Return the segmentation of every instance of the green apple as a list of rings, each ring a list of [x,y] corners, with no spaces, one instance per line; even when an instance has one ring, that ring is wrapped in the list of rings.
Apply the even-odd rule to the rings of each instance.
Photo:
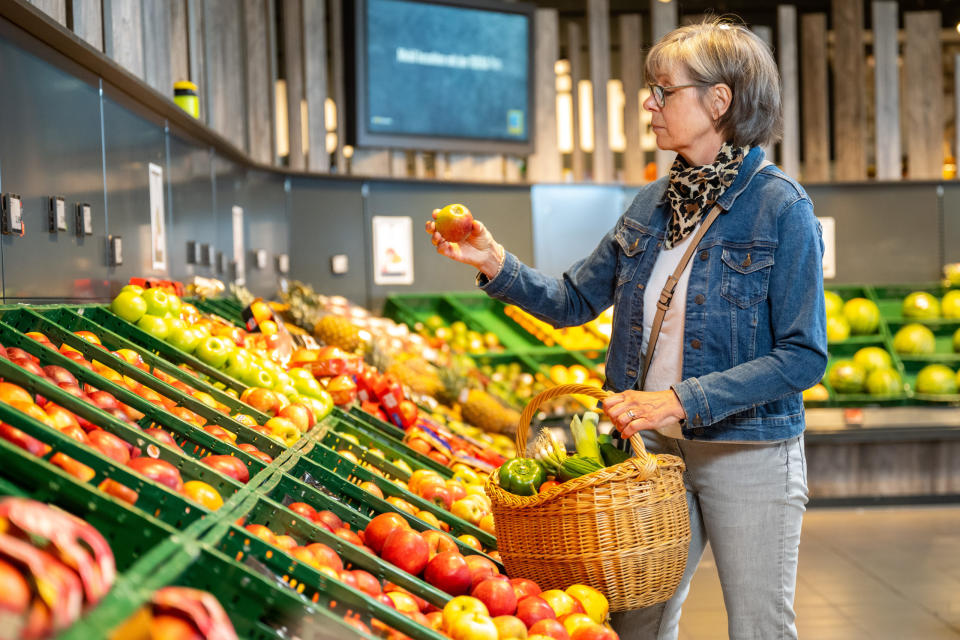
[[[172,317],[179,318],[182,305],[182,302],[180,298],[174,294],[168,294],[168,310]]]
[[[129,284],[122,287],[121,292],[125,292],[129,291],[133,292],[138,296],[142,295],[145,290],[144,288],[138,285]]]
[[[202,340],[196,348],[195,355],[206,364],[217,369],[223,367],[228,357],[235,349],[231,344],[230,340],[218,337],[212,336]]]
[[[279,387],[288,386],[292,386],[293,380],[286,372],[281,369],[274,373],[276,381],[275,389]]]
[[[139,294],[129,291],[121,291],[114,299],[111,304],[111,311],[118,316],[131,323],[135,323],[140,320],[147,310],[146,303]]]
[[[230,353],[225,362],[224,373],[238,381],[243,381],[250,373],[253,368],[253,359],[246,350],[237,349]]]
[[[269,389],[273,389],[276,383],[275,377],[267,368],[263,367],[254,371],[246,378],[243,381],[251,387],[259,387]]]
[[[146,312],[149,314],[162,317],[169,312],[169,297],[166,292],[158,288],[152,288],[145,291],[142,296],[147,306]]]
[[[295,397],[300,397],[299,392],[295,387],[290,384],[279,384],[272,388],[274,391],[283,395],[287,397],[293,403]]]
[[[140,328],[159,340],[165,340],[169,331],[166,322],[162,317],[148,313],[143,315],[136,324]]]
[[[320,394],[325,392],[320,383],[312,377],[308,379],[301,378],[294,381],[294,386],[301,395],[316,397]]]
[[[172,333],[176,329],[185,328],[186,324],[181,320],[177,317],[167,316],[169,317],[165,317],[165,321],[168,327],[168,333]]]
[[[287,370],[287,375],[292,379],[294,386],[298,380],[315,380],[312,372],[304,368],[297,367]]]
[[[187,327],[180,327],[170,331],[166,339],[167,342],[176,348],[187,353],[193,353],[200,341],[201,337],[197,332]]]

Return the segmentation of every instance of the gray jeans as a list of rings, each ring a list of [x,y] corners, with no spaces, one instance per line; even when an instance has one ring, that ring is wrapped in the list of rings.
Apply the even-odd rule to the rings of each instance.
[[[727,614],[729,639],[773,640],[797,638],[793,605],[795,590],[802,517],[807,502],[806,463],[802,436],[782,442],[754,444],[732,444],[678,440],[647,431],[643,439],[651,452],[676,454],[686,462],[685,481],[692,534],[686,569],[676,593],[665,603],[613,615],[612,624],[622,640],[677,640],[681,607],[688,593],[692,578],[708,541],[715,559]]]

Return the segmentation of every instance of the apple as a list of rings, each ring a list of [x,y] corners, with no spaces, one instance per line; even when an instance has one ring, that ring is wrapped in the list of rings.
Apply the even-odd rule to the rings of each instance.
[[[74,427],[79,428],[80,426],[75,414],[64,408],[51,402],[47,402],[43,408],[49,418],[53,421],[53,425],[59,430],[63,431]]]
[[[375,553],[380,554],[387,539],[393,532],[396,528],[409,528],[409,524],[400,514],[393,512],[385,512],[374,517],[368,524],[364,531],[364,543],[376,552]]]
[[[165,341],[175,348],[187,353],[193,353],[199,344],[201,339],[200,334],[188,327],[179,327],[170,330]]]
[[[176,491],[181,491],[183,486],[183,482],[179,472],[176,467],[164,460],[147,457],[139,457],[130,460],[126,465],[147,477]]]
[[[202,459],[203,463],[217,471],[234,479],[244,484],[249,481],[249,470],[247,466],[244,462],[233,456],[229,455],[210,455]]]
[[[157,427],[144,430],[145,433],[153,437],[164,444],[180,449],[180,447],[170,433],[158,427]]]
[[[400,612],[410,614],[419,613],[419,607],[417,602],[411,594],[400,591],[391,591],[386,594],[392,602],[394,607]]]
[[[228,340],[218,337],[209,337],[200,341],[195,350],[194,355],[207,365],[217,369],[222,368],[228,357],[235,349]]]
[[[597,624],[602,624],[607,621],[609,613],[609,604],[607,599],[601,592],[594,588],[587,585],[579,584],[574,584],[563,590],[569,595],[579,602],[586,614],[590,616]]]
[[[241,394],[240,401],[248,405],[261,412],[272,416],[281,410],[282,406],[279,394],[270,389],[255,387],[250,387]]]
[[[343,571],[343,566],[342,561],[337,553],[330,547],[321,543],[310,543],[306,548],[312,552],[314,556],[321,565],[332,568],[337,571]]]
[[[446,486],[451,495],[452,501],[457,501],[467,496],[466,489],[461,481],[454,479],[448,479],[445,483]]]
[[[485,605],[479,600],[470,596],[462,595],[453,598],[446,603],[442,609],[443,629],[448,631],[453,620],[462,615],[473,614],[479,614],[484,616],[488,616],[488,612]]]
[[[451,504],[450,511],[453,515],[472,524],[477,525],[485,514],[484,505],[474,497],[469,495]]]
[[[467,546],[479,551],[482,551],[482,546],[478,538],[470,534],[462,534],[456,538]]]
[[[139,294],[133,291],[121,291],[114,299],[111,303],[111,311],[118,316],[131,323],[136,323],[147,311],[147,304]]]
[[[612,630],[597,624],[590,626],[584,625],[577,628],[571,635],[571,640],[619,640],[618,635]]]
[[[288,535],[279,535],[281,536],[276,536],[274,544],[285,551],[290,551],[298,546],[298,542],[292,537]]]
[[[276,540],[276,537],[270,529],[263,525],[257,524],[250,524],[245,527],[245,530],[251,534],[271,544],[275,544]],[[309,544],[307,548],[310,548]]]
[[[514,578],[509,580],[513,587],[518,600],[522,599],[528,596],[533,596],[538,595],[542,591],[538,584],[531,580],[523,578]]]
[[[306,432],[315,422],[312,411],[306,404],[294,403],[282,408],[276,416],[287,419],[294,423],[301,432]]]
[[[165,319],[159,316],[150,314],[145,314],[135,323],[138,327],[155,338],[161,340],[165,340],[169,332]]]
[[[517,598],[512,586],[508,580],[496,578],[488,578],[478,583],[471,591],[470,595],[484,602],[491,616],[510,615],[515,614],[517,607]]]
[[[47,378],[51,380],[53,383],[58,385],[62,383],[79,384],[75,376],[63,367],[56,365],[46,365],[42,369]]]
[[[529,596],[519,600],[517,604],[517,610],[515,615],[522,620],[529,630],[536,622],[545,619],[555,619],[556,615],[554,611],[546,601],[538,596]]]
[[[322,510],[317,512],[315,522],[323,525],[333,531],[346,527],[344,523],[334,512],[327,510]]]
[[[139,493],[114,480],[109,478],[102,481],[98,487],[103,492],[116,498],[132,505],[135,504],[138,498]]]
[[[384,499],[384,495],[382,491],[377,484],[371,481],[364,481],[358,486],[363,490],[375,496],[380,499]]]
[[[578,601],[568,594],[561,590],[554,589],[541,592],[538,596],[547,602],[555,612],[557,619],[571,613],[586,613]]]
[[[33,396],[27,391],[21,387],[12,383],[4,381],[0,383],[0,402],[7,404],[13,404],[14,402],[33,403]]]
[[[286,506],[289,509],[313,522],[318,514],[315,509],[310,505],[302,502],[294,502]]]
[[[429,558],[429,552],[427,543],[418,532],[408,528],[398,527],[385,539],[380,555],[382,559],[415,576],[420,574],[428,564]]]
[[[236,439],[236,435],[220,426],[212,424],[203,427],[203,430],[210,435],[222,441],[233,443]]]
[[[366,571],[358,569],[351,571],[356,579],[359,590],[364,592],[376,598],[378,596],[382,593],[382,589],[380,583],[373,575]]]
[[[489,616],[471,612],[456,616],[446,628],[447,635],[453,640],[498,640],[498,634],[497,628]]]
[[[421,497],[430,502],[444,509],[449,511],[453,502],[452,496],[449,490],[442,481],[438,484],[433,483],[421,488]]]
[[[570,636],[576,631],[582,627],[587,626],[596,626],[600,623],[597,623],[588,615],[584,613],[571,613],[564,616],[559,620],[562,624]]]
[[[96,471],[92,468],[70,457],[58,452],[53,455],[50,459],[50,463],[59,467],[69,474],[79,479],[83,482],[88,482],[94,479],[96,475]]]
[[[525,640],[527,637],[527,629],[523,622],[518,618],[512,615],[493,616],[493,621],[498,631],[498,636],[499,640]]]
[[[287,419],[278,417],[268,419],[264,426],[274,435],[281,439],[288,447],[298,441],[302,433],[293,422]]]
[[[150,288],[143,292],[142,297],[146,305],[146,313],[152,315],[162,317],[168,314],[170,310],[169,303],[170,302],[168,294],[160,288]]]
[[[294,379],[293,386],[299,394],[312,397],[318,397],[324,390],[319,383],[319,382],[311,377],[308,379]]]
[[[273,458],[267,454],[261,451],[254,445],[247,443],[242,443],[235,445],[241,450],[246,452],[260,460],[265,464],[270,464],[273,462]]]
[[[51,450],[49,446],[18,429],[17,429],[6,423],[0,423],[0,436],[19,447],[36,456],[42,456]]]
[[[464,558],[471,569],[471,589],[475,588],[480,582],[488,578],[498,575],[499,571],[495,564],[489,559],[480,555],[469,555]]]
[[[101,429],[94,429],[87,434],[89,444],[107,456],[119,463],[124,465],[130,460],[130,452],[127,443],[122,440],[118,437]]]
[[[252,367],[242,381],[249,386],[254,387],[260,387],[269,389],[273,389],[277,384],[276,376],[272,372],[265,368],[259,367]]]
[[[364,543],[357,533],[347,528],[341,528],[334,531],[334,535],[342,539],[355,546],[362,547]]]
[[[542,635],[547,636],[556,640],[570,640],[569,634],[562,623],[555,619],[541,619],[532,625],[529,629],[529,635]]]
[[[98,390],[89,394],[89,400],[99,408],[106,411],[110,411],[120,408],[120,404],[113,395],[105,391]]]
[[[441,209],[437,214],[435,222],[436,230],[446,241],[456,243],[462,242],[470,236],[473,231],[474,218],[468,208],[461,204],[449,204]]]
[[[435,555],[428,563],[424,572],[424,580],[439,589],[453,596],[463,595],[468,593],[471,583],[470,569],[462,555],[455,551],[444,551]]]

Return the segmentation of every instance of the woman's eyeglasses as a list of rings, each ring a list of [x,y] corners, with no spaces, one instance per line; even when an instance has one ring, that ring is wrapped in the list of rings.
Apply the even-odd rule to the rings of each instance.
[[[674,91],[685,88],[694,87],[700,87],[711,86],[706,83],[695,83],[670,86],[662,86],[657,84],[649,83],[648,84],[652,95],[660,108],[664,107],[666,98],[671,95]]]

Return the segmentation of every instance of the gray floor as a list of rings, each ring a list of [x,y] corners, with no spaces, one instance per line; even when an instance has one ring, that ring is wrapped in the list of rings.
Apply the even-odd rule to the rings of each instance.
[[[801,544],[796,606],[800,638],[807,640],[960,640],[960,506],[934,507],[850,509],[817,509],[806,512]],[[696,574],[681,619],[680,640],[711,640],[727,638],[722,595],[713,559],[708,550]]]

